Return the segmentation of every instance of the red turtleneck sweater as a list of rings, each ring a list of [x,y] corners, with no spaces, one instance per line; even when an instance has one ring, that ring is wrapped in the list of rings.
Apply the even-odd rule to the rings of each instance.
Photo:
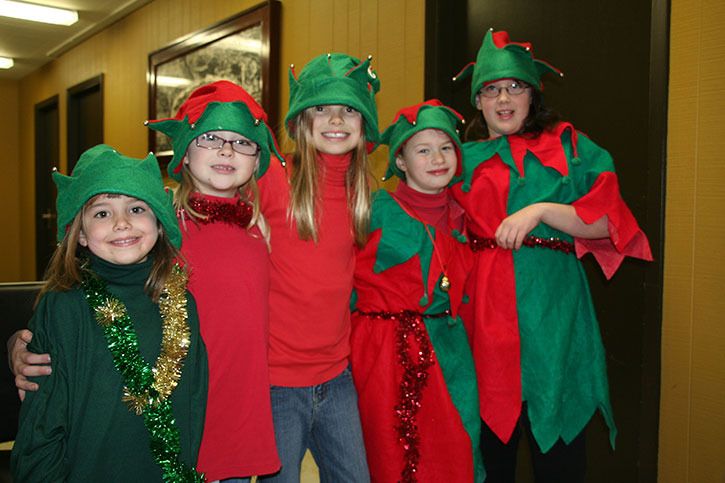
[[[260,181],[260,193],[263,213],[271,228],[271,273],[269,319],[270,332],[269,357],[271,384],[280,386],[297,387],[316,385],[330,380],[340,374],[348,364],[350,327],[349,299],[351,294],[354,265],[354,240],[346,196],[345,177],[351,158],[351,154],[337,156],[318,153],[318,163],[321,168],[320,199],[318,215],[318,242],[304,241],[299,238],[295,222],[288,217],[290,191],[286,170],[273,159],[269,170]]]

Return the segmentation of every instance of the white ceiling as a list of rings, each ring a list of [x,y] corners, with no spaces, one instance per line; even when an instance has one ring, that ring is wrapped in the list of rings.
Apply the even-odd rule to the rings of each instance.
[[[15,66],[8,70],[0,69],[0,79],[20,79],[57,57],[74,46],[144,5],[153,0],[29,0],[33,3],[77,10],[79,15],[79,21],[70,26],[59,26],[9,18],[0,17],[0,56],[14,58]]]

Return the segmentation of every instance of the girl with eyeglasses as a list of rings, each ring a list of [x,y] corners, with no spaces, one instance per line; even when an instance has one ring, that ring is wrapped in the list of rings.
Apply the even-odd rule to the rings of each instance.
[[[201,87],[193,92],[172,119],[149,121],[148,126],[171,137],[174,155],[168,167],[169,175],[180,183],[174,200],[183,237],[182,253],[190,265],[190,289],[198,301],[202,336],[208,348],[210,380],[204,433],[199,454],[198,469],[204,472],[208,481],[249,481],[251,476],[276,472],[280,466],[275,443],[271,411],[267,354],[268,322],[268,298],[270,278],[269,230],[260,210],[257,181],[267,170],[272,155],[280,157],[264,111],[242,87],[227,81],[219,81]]]
[[[541,75],[559,70],[533,56],[530,43],[511,42],[506,32],[487,31],[477,57],[457,78],[473,73],[471,103],[481,112],[482,140],[464,143],[464,166],[462,180],[451,188],[454,196],[467,212],[469,243],[476,257],[467,292],[473,298],[465,313],[479,384],[482,442],[488,482],[515,482],[516,450],[522,430],[530,439],[536,482],[583,482],[585,472],[585,427],[598,410],[609,427],[612,447],[617,434],[609,398],[604,351],[585,273],[578,258],[591,251],[609,279],[627,255],[651,261],[649,242],[621,197],[611,155],[543,105]]]

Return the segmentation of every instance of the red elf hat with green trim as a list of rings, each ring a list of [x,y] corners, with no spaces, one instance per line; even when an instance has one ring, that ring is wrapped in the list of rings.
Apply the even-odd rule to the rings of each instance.
[[[429,128],[439,130],[447,134],[455,145],[458,157],[458,165],[456,169],[457,175],[461,169],[461,144],[457,127],[458,122],[465,123],[464,118],[455,110],[445,105],[437,99],[432,99],[427,101],[399,110],[391,125],[383,132],[381,143],[389,146],[389,159],[388,168],[384,176],[383,180],[395,175],[401,179],[405,179],[405,173],[396,165],[396,159],[406,141],[419,132]]]
[[[478,52],[476,62],[472,62],[465,66],[452,80],[456,81],[464,79],[473,74],[471,86],[471,102],[475,107],[475,98],[479,91],[486,83],[506,78],[518,79],[529,84],[540,91],[544,88],[540,77],[547,72],[551,72],[563,77],[563,73],[559,70],[545,61],[534,58],[531,44],[527,42],[511,42],[506,31],[495,32],[490,28],[484,37],[481,47]]]
[[[372,151],[379,143],[378,117],[375,96],[380,89],[380,80],[371,65],[372,55],[362,61],[349,55],[340,53],[328,53],[314,58],[305,66],[297,78],[294,69],[294,65],[290,65],[289,76],[290,91],[288,112],[285,122],[288,134],[294,139],[296,135],[294,123],[297,116],[307,108],[320,105],[343,105],[351,107],[360,112],[363,118],[365,127],[365,138],[368,143],[368,152]]]
[[[210,131],[230,131],[235,132],[258,144],[260,148],[259,165],[255,175],[258,179],[265,173],[269,165],[271,154],[282,160],[274,135],[268,124],[267,114],[259,104],[241,86],[225,80],[203,85],[192,92],[173,118],[147,121],[144,123],[152,129],[162,132],[171,138],[174,155],[168,166],[169,176],[178,181],[181,179],[181,171],[183,167],[181,161],[186,154],[189,145],[197,136]]]

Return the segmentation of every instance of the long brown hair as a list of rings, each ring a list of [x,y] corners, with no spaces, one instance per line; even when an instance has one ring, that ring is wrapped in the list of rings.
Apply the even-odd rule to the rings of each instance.
[[[320,175],[317,163],[317,152],[313,140],[311,116],[304,110],[295,119],[295,152],[292,158],[290,182],[291,188],[288,214],[296,223],[298,235],[301,239],[317,241],[320,191],[319,184]],[[352,153],[352,157],[346,176],[347,203],[351,214],[354,239],[358,246],[363,246],[367,240],[370,217],[371,198],[370,189],[370,173],[363,124],[359,143]]]
[[[53,254],[50,261],[44,277],[45,283],[36,300],[36,304],[43,294],[50,291],[68,291],[82,282],[84,269],[88,262],[90,250],[78,243],[82,227],[82,219],[85,209],[91,205],[101,194],[90,199],[69,224],[65,235]],[[153,263],[151,271],[144,287],[145,291],[154,301],[158,302],[159,297],[168,278],[171,274],[176,261],[181,259],[180,253],[170,242],[163,229],[162,225],[157,222],[159,231],[158,239],[149,254],[153,257]]]

